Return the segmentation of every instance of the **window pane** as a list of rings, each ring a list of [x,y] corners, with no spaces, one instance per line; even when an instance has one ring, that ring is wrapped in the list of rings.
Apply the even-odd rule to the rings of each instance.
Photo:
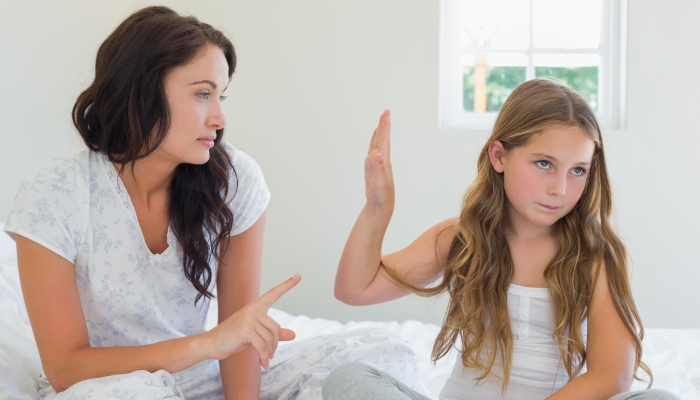
[[[561,81],[576,90],[588,103],[594,111],[597,111],[599,103],[599,75],[600,57],[597,55],[534,55],[535,77],[552,77]]]
[[[463,110],[471,112],[492,112],[499,111],[504,102],[517,85],[525,81],[526,73],[527,56],[520,54],[490,54],[486,55],[466,55],[462,56],[463,80]]]
[[[460,0],[460,40],[462,49],[527,49],[529,45],[529,0],[492,0],[488,1],[478,0]]]
[[[533,0],[533,32],[534,46],[538,48],[560,48],[565,49],[588,48],[592,49],[600,47],[601,16],[602,8],[601,0],[588,0],[584,1],[568,0]]]

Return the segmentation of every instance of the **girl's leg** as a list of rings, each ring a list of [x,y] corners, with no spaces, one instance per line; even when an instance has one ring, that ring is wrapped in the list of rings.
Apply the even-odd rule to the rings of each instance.
[[[652,389],[648,390],[644,390],[622,393],[615,396],[609,400],[680,400],[680,398],[674,394],[667,391],[662,390],[658,389]]]
[[[416,392],[397,380],[379,370],[362,363],[350,363],[342,366],[333,371],[326,380],[323,387],[322,394],[324,400],[351,400],[355,399],[370,400],[431,400]]]
[[[331,373],[343,365],[351,363],[362,363],[382,371],[420,393],[426,393],[420,380],[420,362],[410,344],[382,329],[370,328],[361,328],[334,334],[325,334],[280,345],[270,363],[271,370],[262,372],[260,400],[301,400],[320,399],[326,380]]]

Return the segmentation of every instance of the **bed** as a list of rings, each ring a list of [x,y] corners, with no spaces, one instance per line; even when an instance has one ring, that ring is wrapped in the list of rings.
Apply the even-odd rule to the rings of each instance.
[[[40,366],[40,361],[22,299],[18,278],[14,242],[3,233],[0,237],[0,399],[36,399]],[[363,321],[346,323],[301,315],[296,316],[273,308],[269,314],[283,326],[294,330],[297,334],[297,340],[304,340],[320,334],[347,334],[355,330],[377,329],[399,337],[408,342],[420,358],[420,385],[432,398],[437,399],[440,390],[450,373],[457,354],[453,352],[435,364],[430,361],[430,349],[439,329],[436,325],[416,321],[394,322],[381,322]],[[644,341],[644,359],[656,375],[654,387],[671,391],[685,400],[700,400],[700,330],[651,329],[646,329],[646,337]],[[216,305],[213,301],[206,323],[211,327],[215,323]],[[636,381],[632,389],[643,389],[647,384]]]

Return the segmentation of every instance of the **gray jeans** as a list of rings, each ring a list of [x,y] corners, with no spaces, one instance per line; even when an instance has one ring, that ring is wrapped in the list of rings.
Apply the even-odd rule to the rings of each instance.
[[[323,400],[430,400],[430,398],[416,392],[392,377],[370,366],[360,363],[350,363],[342,366],[333,371],[327,378],[322,389]],[[609,400],[681,400],[678,396],[666,391],[654,389],[630,392],[619,394]]]

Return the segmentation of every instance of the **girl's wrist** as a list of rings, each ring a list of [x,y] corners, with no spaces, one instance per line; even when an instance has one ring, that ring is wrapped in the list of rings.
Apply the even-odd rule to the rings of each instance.
[[[394,207],[393,204],[389,205],[387,204],[381,205],[374,203],[366,202],[364,209],[367,210],[368,216],[374,219],[381,223],[384,222],[388,224],[392,216]]]

